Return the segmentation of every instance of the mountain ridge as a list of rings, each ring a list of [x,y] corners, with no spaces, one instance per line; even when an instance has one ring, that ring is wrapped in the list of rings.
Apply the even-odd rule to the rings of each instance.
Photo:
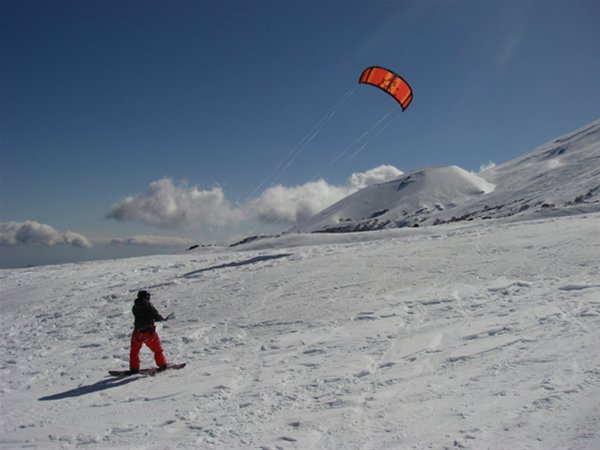
[[[559,215],[597,210],[600,199],[600,120],[598,120],[537,147],[510,161],[476,173],[466,171],[458,166],[430,167],[419,169],[406,173],[394,180],[369,186],[348,196],[315,215],[302,224],[291,229],[290,232],[350,232],[434,225],[467,220],[499,218],[517,216],[524,218],[547,215],[549,211]]]

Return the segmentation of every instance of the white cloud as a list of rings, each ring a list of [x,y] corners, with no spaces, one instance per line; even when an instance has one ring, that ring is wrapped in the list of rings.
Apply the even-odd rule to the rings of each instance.
[[[148,192],[127,197],[112,206],[112,211],[106,216],[120,221],[133,220],[139,220],[150,225],[166,228],[197,228],[204,224],[213,225],[223,225],[227,223],[236,222],[242,218],[242,211],[232,207],[227,200],[221,188],[217,186],[209,190],[200,191],[197,186],[190,187],[186,185],[176,186],[170,178],[164,178],[150,183]]]
[[[283,222],[291,224],[303,222],[313,215],[334,203],[350,193],[350,189],[346,187],[338,187],[330,185],[323,180],[310,182],[301,186],[287,187],[279,185],[267,189],[253,204],[251,212],[258,220],[269,223]]]
[[[497,165],[493,162],[489,161],[489,162],[480,166],[479,172],[480,172],[494,168]]]
[[[260,221],[270,223],[278,223],[297,224],[303,222],[312,216],[352,193],[372,184],[384,182],[399,177],[403,172],[393,166],[383,165],[365,172],[352,174],[345,185],[339,186],[332,185],[323,180],[307,183],[301,186],[287,187],[279,185],[267,189],[251,206],[251,213]]]
[[[202,191],[196,186],[190,188],[186,185],[176,186],[171,178],[164,178],[150,183],[147,192],[127,197],[113,205],[107,217],[121,221],[138,220],[150,225],[166,228],[198,228],[204,225],[214,225],[219,226],[236,224],[244,219],[253,218],[262,222],[294,224],[300,223],[348,195],[371,184],[383,182],[399,177],[403,172],[390,165],[383,165],[362,173],[353,173],[344,185],[338,186],[329,184],[324,180],[312,181],[302,185],[289,187],[279,185],[268,188],[257,198],[249,201],[243,208],[231,205],[220,186]],[[139,239],[127,238],[132,240],[115,240],[115,244],[124,245],[131,245]]]
[[[120,246],[190,246],[193,242],[191,239],[179,237],[171,236],[136,235],[128,237],[119,237],[106,239],[105,242],[111,245]]]
[[[61,233],[49,225],[43,224],[33,221],[26,221],[24,222],[8,222],[0,223],[0,245],[10,246],[21,245],[36,245],[45,246],[68,245],[83,248],[89,248],[93,247],[92,243],[83,235],[69,231]]]
[[[401,176],[404,172],[391,165],[382,165],[362,173],[354,173],[350,176],[349,181],[350,185],[356,190],[361,189],[370,185],[395,179]]]

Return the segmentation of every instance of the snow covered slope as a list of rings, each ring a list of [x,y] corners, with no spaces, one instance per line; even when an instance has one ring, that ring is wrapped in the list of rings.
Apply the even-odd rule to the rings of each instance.
[[[494,217],[501,217],[513,214],[519,214],[525,217],[536,217],[541,208],[547,212],[552,209],[551,215],[574,213],[591,210],[600,211],[600,120],[539,147],[519,158],[480,173],[482,177],[502,187],[490,197],[489,202],[495,205],[505,205]]]
[[[371,186],[355,193],[328,208],[293,230],[299,232],[337,232],[360,231],[411,226],[432,225],[457,221],[515,216],[533,218],[555,213],[567,214],[599,210],[600,188],[600,120],[539,147],[517,159],[477,174],[469,173],[455,166],[420,169],[406,174],[394,181]]]
[[[599,213],[522,222],[490,221],[449,224],[417,229],[408,228],[369,233],[287,235],[276,241],[255,241],[255,251],[205,250],[186,254],[0,271],[0,449],[54,449],[427,449],[600,449],[600,360]],[[187,368],[150,377],[110,378],[106,371],[127,367],[132,302],[138,289],[150,289],[158,310],[177,315],[158,330],[169,361],[189,363]],[[152,365],[151,353],[142,350],[143,365]]]
[[[429,168],[356,193],[311,220],[304,230],[389,228],[369,233],[290,233],[275,239],[254,240],[233,249],[209,248],[183,254],[0,271],[0,449],[8,449],[310,449],[600,449],[600,230],[599,195],[600,121],[538,148],[518,159],[475,175],[457,167]],[[158,328],[169,362],[188,362],[186,368],[149,377],[111,378],[107,370],[127,368],[132,300],[139,289],[149,290],[159,311],[177,316]],[[142,351],[143,366],[153,365],[150,352]]]
[[[392,181],[367,187],[340,201],[308,220],[296,231],[358,231],[409,226],[419,222],[418,218],[433,214],[468,203],[481,196],[494,191],[494,186],[483,179],[456,166],[435,167],[414,171]]]

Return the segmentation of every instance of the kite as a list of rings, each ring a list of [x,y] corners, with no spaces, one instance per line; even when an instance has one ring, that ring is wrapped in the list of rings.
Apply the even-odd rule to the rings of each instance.
[[[398,75],[391,71],[381,67],[373,66],[365,69],[361,75],[358,83],[372,85],[381,89],[393,97],[401,105],[403,112],[409,105],[413,98],[412,89],[405,80]]]

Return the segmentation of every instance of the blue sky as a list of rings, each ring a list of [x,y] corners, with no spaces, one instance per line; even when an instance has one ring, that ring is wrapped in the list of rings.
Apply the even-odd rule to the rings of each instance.
[[[0,19],[0,223],[0,267],[173,251],[195,242],[223,242],[246,234],[287,228],[321,205],[355,189],[350,175],[370,173],[374,179],[425,166],[455,164],[472,171],[489,162],[501,163],[600,117],[600,4],[596,1],[239,1],[93,0],[61,1],[1,0]],[[356,83],[363,69],[373,64],[388,67],[403,76],[414,89],[414,102],[403,114],[388,95]],[[286,201],[304,209],[290,211]]]

